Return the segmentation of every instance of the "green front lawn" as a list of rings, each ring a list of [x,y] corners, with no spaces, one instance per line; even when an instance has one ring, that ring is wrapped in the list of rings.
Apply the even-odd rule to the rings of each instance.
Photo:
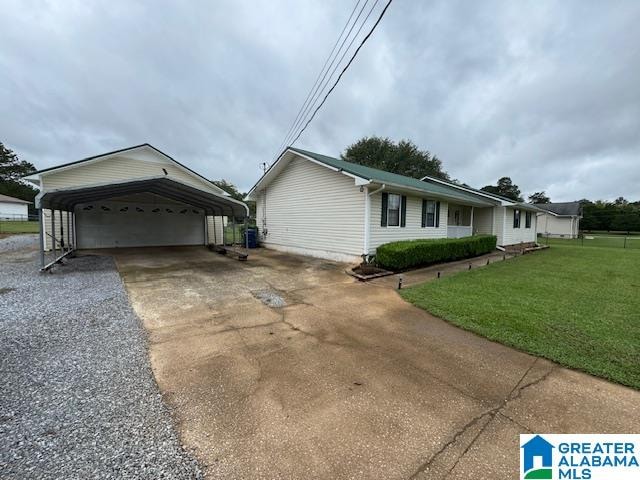
[[[549,249],[405,289],[400,292],[405,299],[426,310],[459,326],[491,339],[580,370],[640,389],[640,249],[592,248],[567,245],[560,245]]]
[[[12,234],[21,233],[39,233],[39,222],[35,221],[6,221],[2,220],[4,221],[0,221],[0,233],[8,233]]]

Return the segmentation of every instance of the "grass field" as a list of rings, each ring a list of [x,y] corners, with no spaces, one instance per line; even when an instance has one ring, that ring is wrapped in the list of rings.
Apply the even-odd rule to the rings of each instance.
[[[0,221],[0,233],[18,234],[19,233],[39,233],[39,222],[35,221]]]
[[[538,242],[545,245],[571,245],[589,247],[627,248],[628,249],[640,249],[640,235],[631,235],[627,236],[623,235],[607,234],[584,234],[584,238],[575,239],[549,238],[542,236],[538,237]]]
[[[540,252],[497,263],[478,269],[402,290],[401,294],[405,299],[426,310],[459,326],[491,339],[580,370],[640,389],[640,249],[588,248],[570,245],[565,243]]]

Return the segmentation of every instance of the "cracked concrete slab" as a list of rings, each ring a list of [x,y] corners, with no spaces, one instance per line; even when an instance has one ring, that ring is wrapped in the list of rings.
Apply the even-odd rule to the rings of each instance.
[[[381,478],[390,479],[481,478],[512,479],[517,473],[519,432],[640,432],[640,393],[567,369],[465,332],[404,302],[386,282],[360,283],[344,273],[345,265],[263,250],[253,252],[247,262],[239,262],[200,248],[152,249],[124,249],[113,252],[133,306],[149,332],[151,362],[158,385],[175,412],[183,442],[195,449],[210,478]],[[255,296],[255,292],[275,292],[286,304],[274,309]]]

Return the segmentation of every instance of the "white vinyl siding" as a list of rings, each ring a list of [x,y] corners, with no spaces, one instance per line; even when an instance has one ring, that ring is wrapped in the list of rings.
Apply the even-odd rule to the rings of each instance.
[[[579,219],[576,217],[558,217],[548,214],[541,214],[537,216],[538,226],[538,232],[543,235],[547,235],[552,236],[568,238],[576,238],[578,233],[579,225]]]
[[[217,193],[221,192],[216,187],[193,174],[187,172],[174,163],[158,155],[151,157],[141,154],[144,152],[127,152],[126,155],[112,157],[80,164],[67,169],[42,174],[42,180],[41,189],[46,190],[52,190],[62,188],[130,180],[140,178],[165,175],[163,169],[167,171],[167,176],[200,189]]]
[[[500,245],[509,245],[521,243],[535,242],[537,240],[536,233],[536,219],[535,215],[532,215],[531,228],[525,228],[525,218],[524,220],[525,211],[521,209],[521,217],[520,228],[513,228],[514,210],[516,209],[509,207],[500,207],[504,212],[505,217],[504,228]]]
[[[493,225],[493,207],[485,208],[481,208],[475,207],[473,215],[473,232],[476,234],[483,234],[490,235],[494,234]]]
[[[27,204],[8,202],[0,202],[0,219],[19,220],[28,220],[28,206]]]
[[[266,192],[260,191],[257,198],[257,224],[260,230],[261,241],[268,247],[330,258],[339,258],[343,256],[355,257],[362,254],[364,221],[364,194],[354,182],[352,178],[305,159],[295,158],[287,166],[266,188]]]
[[[220,216],[212,217],[214,216],[207,216],[207,226],[208,244],[223,245],[223,233],[224,217]],[[215,223],[215,231],[214,228],[214,221]]]
[[[68,245],[71,237],[69,230],[67,227],[67,212],[55,211],[55,229],[56,231],[55,236],[58,241],[56,244],[56,248],[60,248],[60,240],[64,239],[65,245]],[[52,250],[52,239],[45,233],[51,233],[52,231],[51,224],[52,226],[52,211],[44,208],[42,211],[45,228],[45,232],[42,233],[44,241],[45,250]],[[61,214],[62,216],[62,226],[60,219]],[[71,219],[69,219],[69,223],[71,223]]]
[[[393,241],[426,238],[447,238],[447,203],[444,201],[440,201],[439,227],[422,227],[422,197],[407,196],[406,227],[381,227],[382,197],[382,193],[377,193],[371,196],[371,202],[370,206],[371,220],[370,244],[369,253],[373,254],[379,245]]]
[[[155,176],[167,176],[205,191],[219,194],[220,190],[209,182],[186,170],[170,160],[149,148],[125,152],[121,155],[117,155],[62,168],[58,171],[44,172],[41,177],[41,190],[46,191],[63,188],[76,187],[136,179]],[[46,232],[51,232],[51,212],[43,209],[45,229]],[[45,250],[50,250],[52,246],[50,238],[45,234]],[[60,236],[60,229],[58,224],[56,230],[56,237]],[[60,221],[56,214],[56,224]]]

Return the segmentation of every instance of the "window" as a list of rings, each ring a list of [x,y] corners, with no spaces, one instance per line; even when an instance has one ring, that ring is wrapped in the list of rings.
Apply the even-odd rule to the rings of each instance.
[[[406,227],[407,196],[402,195],[383,192],[381,196],[381,227]]]
[[[513,222],[513,228],[520,228],[520,221],[521,213],[519,209],[515,209],[514,211]]]
[[[387,217],[387,226],[400,226],[400,214],[401,200],[401,196],[397,194],[388,194]]]
[[[525,228],[531,228],[531,224],[532,214],[530,211],[526,211],[528,212],[525,212]]]
[[[422,227],[439,227],[439,202],[431,200],[423,200],[422,209]]]

